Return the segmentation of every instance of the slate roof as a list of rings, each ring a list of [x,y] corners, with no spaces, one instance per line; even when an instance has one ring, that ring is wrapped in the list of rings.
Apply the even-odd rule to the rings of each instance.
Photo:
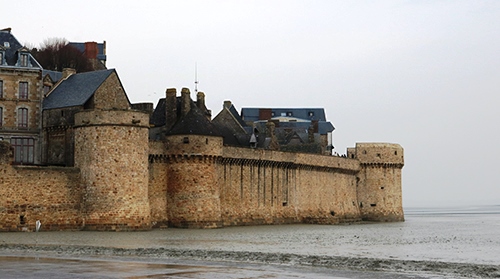
[[[150,124],[154,125],[155,127],[164,126],[166,123],[166,107],[165,98],[161,98],[156,106],[150,119]]]
[[[221,134],[213,123],[207,119],[207,117],[196,107],[192,106],[190,110],[187,115],[178,120],[170,130],[167,134],[174,135],[202,135],[217,136],[221,136]]]
[[[282,115],[287,116],[291,116],[297,118],[303,119],[312,120],[326,121],[326,116],[323,108],[241,108],[241,117],[246,121],[251,121],[253,122],[264,119],[259,119],[259,111],[262,109],[271,110],[274,114],[274,116],[280,116]],[[312,116],[309,116],[309,112],[313,114]],[[291,112],[291,115],[286,114]]]
[[[247,126],[246,122],[245,122],[237,111],[233,104],[231,105],[229,109],[229,111],[234,117],[242,127],[243,127]]]
[[[7,65],[0,65],[1,66],[16,66],[18,59],[18,53],[17,53],[19,49],[24,48],[15,37],[9,31],[5,30],[0,30],[0,50],[3,50],[5,53],[5,60]],[[35,68],[40,69],[42,68],[39,63],[35,60],[31,54],[29,54],[29,64],[32,66],[27,68]]]
[[[49,70],[44,70],[46,69],[42,70],[42,77],[44,77],[48,74],[53,82],[55,82],[59,81],[62,77],[62,72],[55,71]]]
[[[84,105],[93,95],[101,85],[115,70],[110,68],[109,70],[105,70],[82,73],[72,75],[57,85],[43,101],[42,109],[51,109]]]

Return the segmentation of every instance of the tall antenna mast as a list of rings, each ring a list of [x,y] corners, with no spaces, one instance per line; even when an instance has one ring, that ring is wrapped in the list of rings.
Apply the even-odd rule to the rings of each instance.
[[[197,64],[195,61],[195,93],[199,92],[198,91],[198,82],[199,84],[197,77]]]

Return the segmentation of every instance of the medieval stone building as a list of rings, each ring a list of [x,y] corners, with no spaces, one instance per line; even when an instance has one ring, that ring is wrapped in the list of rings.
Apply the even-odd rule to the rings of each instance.
[[[115,69],[81,73],[65,70],[59,77],[53,73],[9,64],[6,70],[17,74],[41,90],[46,83],[50,88],[47,93],[25,100],[19,98],[19,90],[14,89],[20,82],[9,81],[7,93],[0,103],[9,110],[23,106],[39,111],[41,116],[33,124],[33,135],[17,126],[18,121],[8,120],[7,130],[14,134],[0,142],[0,231],[34,230],[36,220],[41,220],[44,230],[143,230],[159,227],[209,228],[238,225],[297,223],[335,224],[363,221],[403,221],[401,171],[404,164],[403,149],[398,144],[378,143],[359,143],[348,151],[348,157],[330,156],[328,134],[333,128],[318,109],[288,110],[293,114],[282,116],[278,109],[260,109],[255,120],[251,116],[255,111],[243,110],[241,117],[229,101],[224,102],[223,110],[214,117],[205,104],[205,94],[198,91],[193,101],[189,89],[183,88],[178,96],[176,89],[169,88],[154,110],[152,104],[131,104]],[[36,138],[38,151],[33,146],[33,165],[22,165],[15,162],[21,152],[13,139],[20,136]],[[296,117],[305,112],[306,116]]]

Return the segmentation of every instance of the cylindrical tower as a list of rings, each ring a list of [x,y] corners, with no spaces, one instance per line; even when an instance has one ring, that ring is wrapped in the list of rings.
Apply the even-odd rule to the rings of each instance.
[[[175,227],[192,228],[216,228],[222,226],[221,217],[219,184],[217,178],[217,160],[222,156],[223,137],[207,135],[184,134],[182,135],[173,135],[167,136],[166,141],[168,178],[167,185],[167,202],[169,226]]]
[[[356,143],[355,156],[350,148],[348,157],[354,157],[360,161],[361,169],[357,176],[357,197],[362,219],[369,221],[404,221],[404,214],[402,206],[402,182],[401,171],[404,164],[404,150],[399,144],[381,143]]]
[[[80,168],[82,179],[85,186],[84,193],[84,212],[85,224],[84,229],[91,230],[142,230],[150,228],[150,210],[148,196],[148,139],[149,117],[146,113],[137,111],[101,110],[82,111],[75,115],[75,166]]]

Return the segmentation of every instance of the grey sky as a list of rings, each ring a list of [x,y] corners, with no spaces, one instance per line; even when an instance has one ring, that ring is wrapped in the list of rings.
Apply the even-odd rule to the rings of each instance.
[[[217,114],[224,100],[231,99],[239,111],[242,106],[279,107],[325,107],[328,119],[335,124],[334,141],[337,152],[342,153],[356,142],[399,142],[405,149],[406,166],[403,170],[404,206],[493,203],[500,204],[498,160],[500,156],[499,106],[500,74],[500,1],[221,1],[28,1],[23,6],[24,13],[20,14],[16,2],[4,3],[0,19],[0,28],[11,27],[14,35],[21,43],[40,44],[44,39],[57,37],[75,41],[107,41],[108,68],[116,68],[132,102],[157,102],[168,87],[188,87],[194,92],[194,67],[198,65],[199,90],[207,94],[207,105]]]

